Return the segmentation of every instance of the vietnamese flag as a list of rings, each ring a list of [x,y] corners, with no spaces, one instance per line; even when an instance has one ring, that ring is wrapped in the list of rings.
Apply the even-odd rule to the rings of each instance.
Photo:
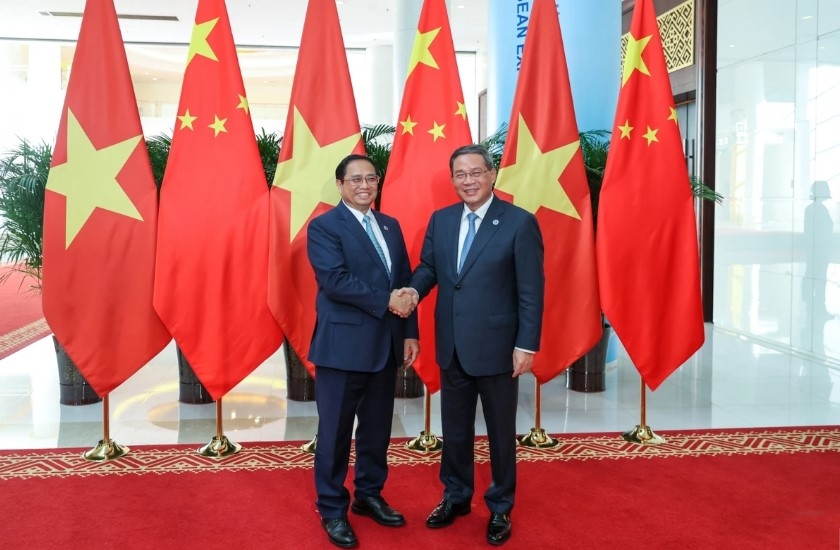
[[[424,0],[409,64],[395,136],[380,204],[382,211],[398,219],[402,227],[412,265],[419,265],[420,253],[428,222],[433,212],[458,200],[450,180],[449,159],[455,148],[472,143],[457,65],[445,0]],[[419,357],[413,366],[431,394],[440,388],[439,369],[435,362],[434,311],[437,292],[435,288],[417,308],[422,344]]]
[[[213,398],[218,400],[273,353],[279,346],[283,336],[266,304],[268,260],[268,193],[224,0],[199,0],[192,34],[174,134],[161,191],[154,304],[196,374]]]
[[[532,7],[506,142],[496,186],[500,193],[509,195],[513,203],[531,212],[537,217],[545,241],[545,304],[540,352],[535,357],[533,372],[540,384],[547,382],[592,348],[600,339],[602,328],[598,291],[593,220],[590,196],[581,150],[558,16],[553,0],[535,0]]]
[[[597,257],[603,310],[647,386],[654,390],[703,344],[704,335],[699,276],[699,259],[693,202],[674,102],[652,0],[636,0],[622,72],[621,87],[599,207],[597,243]]]
[[[313,365],[307,358],[316,320],[315,302],[317,291],[317,283],[306,252],[307,229],[309,220],[336,205],[340,198],[335,182],[335,169],[341,160],[351,153],[365,154],[335,0],[310,0],[307,8],[282,145],[271,193],[271,217],[268,301],[270,309],[292,347],[311,375],[315,374]]]
[[[94,390],[101,396],[107,395],[162,350],[172,338],[153,309],[152,299],[157,212],[157,192],[149,161],[114,4],[109,0],[89,0],[86,4],[46,188],[43,243],[43,307],[45,316],[57,339]]]

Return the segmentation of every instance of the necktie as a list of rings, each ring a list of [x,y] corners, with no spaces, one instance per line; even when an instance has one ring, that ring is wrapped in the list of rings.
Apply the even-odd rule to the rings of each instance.
[[[463,245],[458,267],[458,273],[460,273],[467,255],[470,247],[474,239],[476,232],[475,222],[478,217],[477,214],[471,212],[467,215],[469,224],[467,233]]]
[[[373,231],[370,218],[366,215],[362,218],[364,223],[366,232],[385,267],[387,273],[390,277],[390,272],[384,252]]]

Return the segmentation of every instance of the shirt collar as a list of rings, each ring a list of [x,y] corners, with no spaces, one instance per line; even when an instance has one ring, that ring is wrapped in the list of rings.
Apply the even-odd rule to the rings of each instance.
[[[341,200],[344,204],[357,220],[360,224],[364,224],[363,219],[365,216],[369,216],[374,222],[375,220],[372,213],[372,209],[368,210],[367,214],[363,213],[357,209],[349,205],[345,201]]]
[[[492,202],[496,197],[491,193],[490,199],[486,202],[474,212],[480,220],[483,220],[487,213]],[[462,216],[462,220],[467,219],[468,214],[473,211],[464,203]]]

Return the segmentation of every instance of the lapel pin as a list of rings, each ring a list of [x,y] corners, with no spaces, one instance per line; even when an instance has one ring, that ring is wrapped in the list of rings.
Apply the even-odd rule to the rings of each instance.
[[[385,225],[383,225],[382,228],[384,231],[388,231],[388,227]]]
[[[499,225],[499,221],[498,219],[494,219],[493,221],[492,219],[492,224],[495,226]]]

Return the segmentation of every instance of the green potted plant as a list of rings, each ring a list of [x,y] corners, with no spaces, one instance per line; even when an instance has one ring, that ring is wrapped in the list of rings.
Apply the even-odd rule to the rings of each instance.
[[[45,142],[32,143],[22,138],[17,145],[0,160],[0,247],[0,262],[10,262],[12,268],[0,278],[0,284],[4,283],[13,272],[20,272],[29,286],[26,291],[41,294],[43,216],[45,191],[52,155],[52,147]],[[98,402],[102,399],[93,391],[76,366],[53,336],[58,365],[60,388],[60,404],[80,405]]]

